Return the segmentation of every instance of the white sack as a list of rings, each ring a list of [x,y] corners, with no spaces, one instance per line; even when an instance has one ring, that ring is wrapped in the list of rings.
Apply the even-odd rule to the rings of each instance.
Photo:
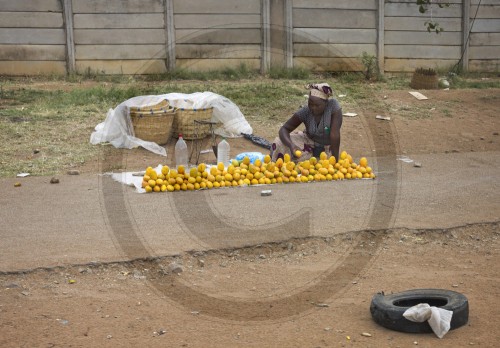
[[[426,303],[421,303],[406,310],[403,314],[404,317],[409,320],[415,322],[421,322],[428,321],[429,324],[434,333],[440,338],[444,337],[444,336],[449,330],[453,312],[448,310],[432,306]]]
[[[220,95],[210,92],[198,92],[193,94],[173,93],[161,95],[139,96],[130,99],[120,104],[114,109],[110,109],[104,122],[98,124],[91,136],[90,141],[93,145],[104,142],[109,142],[114,146],[118,148],[133,148],[141,146],[148,150],[161,155],[166,156],[166,149],[155,143],[142,140],[132,135],[133,131],[131,121],[128,112],[128,108],[132,106],[139,107],[156,104],[165,99],[169,101],[172,106],[180,108],[191,108],[200,109],[214,107],[213,112],[212,121],[217,121],[222,123],[222,127],[216,129],[216,133],[228,137],[238,137],[243,133],[252,134],[253,131],[238,107],[228,99]]]

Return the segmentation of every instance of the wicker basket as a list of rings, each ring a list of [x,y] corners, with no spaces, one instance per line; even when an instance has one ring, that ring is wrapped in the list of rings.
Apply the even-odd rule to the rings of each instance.
[[[151,141],[156,143],[162,145],[167,143],[172,134],[173,128],[172,128],[175,115],[175,109],[170,106],[166,100],[154,105],[142,107],[130,107],[129,110],[134,132],[136,137],[146,141]]]
[[[414,73],[411,80],[410,87],[414,89],[421,89],[425,90],[436,89],[438,88],[438,77],[436,73],[432,74],[431,70],[417,69]]]
[[[194,120],[201,121],[210,121],[212,117],[213,108],[199,109],[191,109],[177,108],[175,111],[175,116],[173,124],[173,130],[172,137],[177,138],[179,134],[182,134],[184,139],[201,139],[210,134],[210,125],[206,124],[195,124]]]

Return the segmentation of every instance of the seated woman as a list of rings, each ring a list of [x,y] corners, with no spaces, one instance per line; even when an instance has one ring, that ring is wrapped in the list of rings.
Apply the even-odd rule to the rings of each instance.
[[[338,161],[339,155],[340,135],[340,131],[342,124],[342,110],[340,104],[334,99],[330,99],[333,93],[331,87],[325,83],[320,84],[313,84],[306,86],[310,90],[308,102],[308,105],[297,111],[279,130],[279,137],[274,140],[271,149],[271,156],[273,161],[275,161],[286,153],[290,154],[291,158],[297,159],[296,152],[298,150],[302,152],[301,160],[306,160],[313,156],[318,157],[320,153],[324,151],[334,156]],[[302,122],[305,126],[305,132],[293,132]]]

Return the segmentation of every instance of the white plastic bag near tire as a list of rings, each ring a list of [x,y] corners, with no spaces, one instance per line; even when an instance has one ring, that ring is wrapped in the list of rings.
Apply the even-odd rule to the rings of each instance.
[[[180,108],[191,108],[200,109],[213,107],[213,112],[212,121],[219,121],[223,126],[216,129],[216,133],[229,138],[241,136],[241,133],[252,134],[253,131],[238,107],[230,100],[220,95],[210,92],[200,92],[191,94],[173,93],[161,95],[138,96],[127,100],[120,104],[114,109],[110,109],[104,122],[97,125],[90,138],[92,144],[107,142],[118,148],[133,148],[141,146],[148,150],[161,155],[166,156],[166,149],[153,142],[149,142],[135,137],[133,131],[131,121],[127,111],[130,106],[139,107],[156,104],[162,100],[167,99],[172,106]]]

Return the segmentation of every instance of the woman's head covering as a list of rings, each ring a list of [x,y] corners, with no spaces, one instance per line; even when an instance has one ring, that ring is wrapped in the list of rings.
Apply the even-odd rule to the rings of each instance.
[[[310,84],[305,87],[310,90],[310,96],[314,96],[326,100],[331,96],[333,95],[333,92],[330,86],[326,83],[322,83],[318,84]]]

